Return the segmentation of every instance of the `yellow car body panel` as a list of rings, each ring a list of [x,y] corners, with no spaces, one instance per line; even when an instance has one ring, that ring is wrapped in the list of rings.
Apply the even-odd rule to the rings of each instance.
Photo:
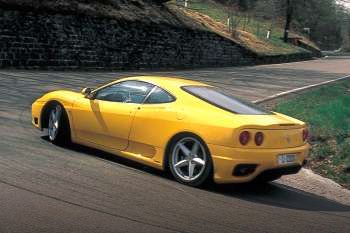
[[[127,148],[128,144],[128,139],[133,120],[138,104],[131,104],[108,102],[106,101],[92,100],[85,98],[78,98],[74,104],[74,113],[71,113],[73,120],[73,126],[77,140],[84,141],[89,141],[96,144],[103,145],[107,147],[119,150],[123,150]]]
[[[196,85],[207,86],[206,84],[193,81],[175,78],[141,76],[121,79],[96,89],[96,91],[112,84],[128,80],[136,80],[150,83],[160,87],[168,92],[177,99],[173,102],[161,104],[141,104],[109,102],[85,98],[83,94],[69,91],[57,91],[48,93],[34,102],[32,106],[33,125],[42,130],[43,114],[46,105],[53,101],[59,102],[65,109],[69,119],[72,141],[78,143],[106,151],[163,170],[167,164],[164,164],[168,143],[177,133],[189,132],[198,136],[207,144],[212,158],[214,170],[214,180],[219,183],[237,183],[250,181],[265,170],[283,167],[277,164],[277,156],[283,154],[296,154],[297,158],[293,165],[302,165],[308,153],[309,145],[302,138],[302,132],[306,127],[305,123],[287,116],[277,113],[265,115],[241,115],[232,113],[217,107],[194,96],[181,89],[182,86]],[[260,146],[255,145],[254,139],[244,146],[239,143],[239,134],[244,131],[248,131],[253,135],[257,132],[262,132],[265,136],[264,143]],[[257,168],[253,174],[243,177],[235,177],[232,172],[235,166],[241,164],[258,164]]]

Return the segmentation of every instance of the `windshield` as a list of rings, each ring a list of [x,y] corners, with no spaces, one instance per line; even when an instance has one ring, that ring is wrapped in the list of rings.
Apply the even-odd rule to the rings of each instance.
[[[182,89],[196,97],[222,109],[229,111],[236,114],[251,115],[267,115],[272,113],[261,108],[254,104],[240,99],[231,95],[224,93],[217,88],[208,86],[183,86]]]

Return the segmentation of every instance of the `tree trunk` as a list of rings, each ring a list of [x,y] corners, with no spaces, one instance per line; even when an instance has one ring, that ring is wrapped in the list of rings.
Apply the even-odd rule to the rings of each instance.
[[[342,26],[342,35],[343,39],[342,46],[342,51],[349,52],[350,52],[350,17],[348,17],[344,20],[344,24]]]
[[[287,0],[286,5],[287,3],[286,8],[286,21],[284,33],[284,42],[288,42],[289,32],[292,19],[293,13],[293,9],[292,0]]]

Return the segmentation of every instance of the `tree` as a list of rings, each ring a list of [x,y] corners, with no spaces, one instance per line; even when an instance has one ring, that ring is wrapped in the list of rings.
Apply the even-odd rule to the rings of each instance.
[[[350,52],[350,13],[349,11],[345,12],[347,11],[343,12],[342,11],[343,20],[342,29],[341,34],[342,32],[342,48],[341,46],[342,51]]]
[[[286,20],[284,32],[284,41],[287,42],[288,42],[289,33],[291,25],[293,14],[294,9],[293,4],[293,0],[286,0]]]
[[[310,28],[310,36],[311,40],[315,41],[323,50],[331,50],[338,49],[341,45],[341,33],[342,25],[344,24],[343,17],[340,12],[339,6],[336,0],[300,0],[296,5],[296,9],[294,13],[293,20],[293,27],[298,31],[303,31],[304,28]]]

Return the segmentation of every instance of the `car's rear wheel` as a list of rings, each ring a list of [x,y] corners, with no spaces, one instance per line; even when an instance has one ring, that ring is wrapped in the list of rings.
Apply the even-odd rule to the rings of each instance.
[[[211,174],[212,168],[212,162],[210,154],[208,149],[206,145],[199,137],[192,135],[186,135],[174,141],[171,146],[170,151],[169,165],[171,172],[177,181],[192,186],[199,186],[203,184],[208,179]]]
[[[65,144],[69,142],[70,140],[70,130],[67,113],[66,112],[62,105],[58,104],[53,104],[50,108],[48,112],[48,132],[49,140],[54,143],[57,144]]]

